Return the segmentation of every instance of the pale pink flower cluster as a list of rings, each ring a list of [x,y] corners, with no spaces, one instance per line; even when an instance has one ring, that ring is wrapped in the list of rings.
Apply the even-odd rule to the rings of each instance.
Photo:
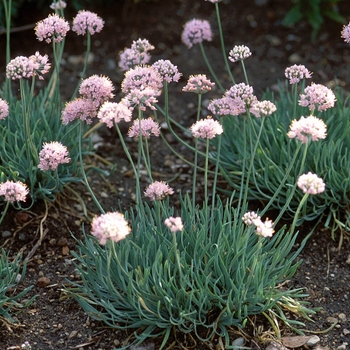
[[[159,137],[160,133],[160,128],[158,123],[156,122],[150,117],[151,118],[138,120],[138,119],[134,120],[133,125],[129,128],[128,135],[130,137],[140,137],[140,132],[142,136],[146,138],[150,138],[152,134],[153,135],[157,137]],[[141,133],[140,131],[140,123],[141,124]]]
[[[118,66],[122,71],[126,71],[139,65],[144,65],[149,63],[151,55],[148,52],[154,49],[154,46],[150,44],[147,39],[138,39],[137,41],[133,41],[131,48],[127,48],[119,54],[119,61]]]
[[[57,0],[59,1],[54,1],[50,6],[50,8],[54,10],[58,10],[65,9],[67,5],[65,1],[61,0]]]
[[[203,74],[199,74],[197,75],[191,75],[188,80],[186,85],[183,87],[182,91],[187,92],[193,92],[199,94],[203,94],[210,91],[215,85],[216,84],[212,82]]]
[[[60,42],[63,40],[70,28],[69,23],[60,17],[56,14],[51,14],[47,18],[43,20],[38,22],[35,28],[35,33],[39,42],[44,40],[48,43],[55,42],[55,43]]]
[[[88,32],[91,35],[101,32],[104,26],[104,22],[101,17],[100,17],[95,13],[89,11],[83,10],[79,10],[75,18],[73,20],[72,31],[76,32],[78,36],[79,35],[84,35]]]
[[[147,187],[144,193],[146,197],[150,198],[152,201],[164,199],[166,196],[171,195],[174,193],[173,189],[167,184],[165,182],[161,181],[155,181]]]
[[[303,193],[313,194],[313,195],[321,193],[325,191],[325,184],[322,179],[317,176],[317,175],[310,172],[307,173],[300,176],[297,182],[298,187],[303,191]]]
[[[96,237],[101,245],[105,245],[108,239],[117,242],[125,238],[129,234],[131,230],[128,223],[125,219],[123,214],[116,212],[110,212],[93,218],[91,226],[91,234]]]
[[[204,1],[208,1],[212,3],[218,3],[222,1],[223,0],[206,0]]]
[[[7,101],[0,98],[0,120],[4,120],[9,114],[9,105]]]
[[[159,96],[161,94],[161,90],[163,86],[163,82],[162,78],[155,68],[148,66],[138,66],[134,68],[127,71],[121,85],[122,89],[122,92],[126,94],[125,98],[128,100],[131,106],[138,106],[140,110],[144,110],[148,107],[155,111],[154,104],[158,102],[155,96]]]
[[[210,102],[207,108],[214,114],[219,116],[232,115],[236,116],[241,114],[245,112],[246,111],[244,102],[241,98],[237,97],[238,98],[232,98],[227,96],[221,97],[223,98],[213,100]]]
[[[178,82],[181,77],[182,73],[179,73],[178,68],[168,60],[165,60],[161,59],[157,61],[151,66],[155,69],[156,69],[160,76],[168,83],[174,82]]]
[[[27,185],[19,181],[15,182],[9,180],[5,182],[0,184],[0,196],[4,196],[5,197],[5,201],[12,203],[16,201],[26,201],[26,196],[28,195],[29,191]]]
[[[44,171],[47,170],[55,171],[59,164],[69,163],[70,159],[68,156],[68,152],[67,147],[63,145],[59,142],[54,141],[49,143],[44,143],[42,149],[39,153],[39,163],[38,168]]]
[[[245,104],[246,109],[248,109],[251,107],[258,101],[256,96],[253,93],[253,87],[250,86],[244,83],[234,84],[227,92],[226,90],[225,96],[234,99],[239,98],[243,100]]]
[[[88,124],[92,124],[92,119],[97,115],[97,109],[93,102],[89,99],[79,98],[78,98],[66,103],[65,107],[62,112],[61,116],[62,122],[65,125],[77,119],[84,121]]]
[[[237,45],[233,47],[233,48],[229,53],[229,57],[228,57],[231,62],[235,62],[246,59],[246,58],[250,57],[252,53],[248,47],[244,45]]]
[[[214,138],[217,135],[219,135],[223,133],[223,129],[221,125],[218,121],[214,120],[209,116],[207,119],[203,119],[198,121],[191,126],[191,131],[193,135],[193,137],[197,138],[210,139]]]
[[[336,99],[334,94],[332,90],[321,84],[313,84],[305,88],[304,93],[300,95],[299,105],[304,107],[308,107],[313,112],[316,108],[320,111],[323,111],[333,107],[335,103]]]
[[[311,78],[312,74],[304,65],[297,65],[295,64],[285,69],[285,77],[290,80],[289,81],[290,84],[294,84],[299,83],[302,79]]]
[[[18,56],[7,64],[6,71],[7,78],[14,80],[16,79],[27,78],[32,77],[38,75],[39,79],[43,80],[43,74],[46,74],[50,70],[51,65],[48,61],[48,55],[41,56],[39,52],[36,52],[35,55],[31,55],[30,57]]]
[[[350,45],[350,23],[347,23],[349,24],[343,26],[343,28],[341,32],[341,38],[343,38],[345,42],[349,43]]]
[[[273,226],[273,222],[270,220],[266,219],[265,222],[262,221],[260,216],[257,213],[253,212],[246,212],[242,218],[243,222],[248,226],[256,226],[256,233],[261,236],[266,237],[272,237],[272,236],[274,232]]]
[[[113,92],[114,90],[113,84],[109,78],[104,76],[99,76],[95,74],[90,77],[83,80],[79,88],[79,93],[84,99],[88,99],[92,101],[96,108],[97,108],[104,102],[108,100],[114,96]]]
[[[258,101],[254,103],[250,109],[250,113],[251,113],[257,117],[257,118],[262,117],[269,116],[277,110],[275,104],[270,101],[266,100],[262,101]]]
[[[314,116],[302,117],[298,120],[293,120],[290,126],[290,130],[287,134],[289,138],[296,138],[303,143],[307,143],[310,139],[313,141],[317,141],[321,139],[325,139],[327,134],[327,127],[325,123],[320,119]]]
[[[110,129],[114,123],[118,123],[123,120],[126,122],[130,122],[132,118],[132,110],[129,106],[129,102],[124,99],[118,103],[114,102],[104,102],[100,108],[98,112],[97,117],[101,122],[106,124]]]
[[[211,41],[213,36],[211,28],[209,21],[205,20],[196,19],[192,19],[185,24],[184,27],[181,38],[183,43],[189,48],[196,44],[205,41]]]
[[[170,217],[166,219],[165,219],[164,223],[169,229],[172,233],[176,233],[176,232],[184,230],[183,229],[183,225],[181,217]]]

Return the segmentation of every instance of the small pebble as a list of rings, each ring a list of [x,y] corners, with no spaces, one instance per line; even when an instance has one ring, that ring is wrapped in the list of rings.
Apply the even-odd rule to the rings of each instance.
[[[1,236],[3,237],[1,238],[8,238],[12,235],[10,231],[6,230],[4,231],[3,231]]]
[[[347,320],[347,318],[345,314],[344,313],[340,313],[338,316],[338,318],[339,318],[341,322],[345,323]]]
[[[236,348],[238,349],[242,347],[244,345],[245,341],[243,337],[238,337],[240,338],[235,339],[232,343],[233,348],[236,349]]]
[[[339,319],[332,317],[327,317],[326,321],[331,324],[333,324],[339,321],[337,320]]]
[[[320,342],[320,338],[316,335],[313,336],[312,335],[308,341],[307,341],[306,345],[310,347],[312,347],[316,345],[316,344]]]
[[[42,276],[44,277],[41,277],[37,280],[36,285],[37,287],[42,288],[43,288],[49,285],[51,281],[50,280],[48,277]]]

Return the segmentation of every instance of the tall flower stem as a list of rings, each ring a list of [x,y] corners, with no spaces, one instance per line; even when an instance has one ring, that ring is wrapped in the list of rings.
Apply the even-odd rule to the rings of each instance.
[[[249,85],[249,82],[245,66],[244,61],[245,60],[241,60],[241,63],[245,79],[247,85]]]
[[[305,193],[302,199],[299,204],[295,214],[293,220],[292,224],[289,230],[290,233],[293,234],[295,229],[296,224],[301,210],[303,207],[309,196],[309,193]]]
[[[202,55],[205,62],[210,73],[214,79],[216,84],[217,84],[223,94],[225,91],[225,90],[217,76],[214,71],[211,65],[205,52],[205,50],[203,44],[200,42],[199,44]]]
[[[7,213],[10,203],[11,202],[7,201],[5,207],[2,212],[2,214],[0,218],[0,226],[5,217]]]
[[[228,60],[224,42],[223,32],[221,22],[221,20],[219,8],[219,4],[217,3],[215,3],[215,7],[217,19],[221,47],[222,52],[225,64],[225,66],[227,70],[231,80],[234,85],[235,83],[235,81],[230,68]]]
[[[81,171],[81,172],[83,176],[84,182],[95,204],[99,210],[102,214],[105,214],[105,212],[94,193],[88,181],[85,170],[84,165],[82,153],[82,144],[83,132],[82,121],[79,121],[79,127],[80,131],[79,133],[78,148]]]
[[[3,0],[3,4],[5,13],[6,27],[6,66],[10,61],[11,57],[10,46],[10,34],[11,22],[11,18],[12,0]],[[7,93],[6,99],[9,99],[12,95],[11,83],[11,79],[6,79],[5,84],[6,89],[5,87],[6,95]]]
[[[182,285],[183,277],[183,276],[180,259],[179,254],[179,252],[177,248],[176,232],[174,232],[173,234],[172,232],[173,238],[173,248],[175,256],[176,262],[178,268],[180,280],[181,281],[180,285]]]

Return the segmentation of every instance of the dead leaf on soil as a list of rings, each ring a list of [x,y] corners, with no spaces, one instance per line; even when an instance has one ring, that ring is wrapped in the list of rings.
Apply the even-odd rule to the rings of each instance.
[[[290,337],[282,337],[281,340],[284,346],[291,348],[296,348],[300,347],[304,345],[308,342],[311,337],[312,336],[292,336]]]

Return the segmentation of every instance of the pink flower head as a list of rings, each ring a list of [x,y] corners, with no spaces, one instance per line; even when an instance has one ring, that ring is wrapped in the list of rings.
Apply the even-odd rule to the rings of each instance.
[[[250,113],[251,113],[257,117],[257,118],[271,115],[273,113],[277,110],[276,106],[271,101],[265,100],[263,101],[258,101],[254,103],[250,109]]]
[[[129,234],[131,230],[128,223],[125,219],[123,214],[116,212],[110,212],[93,218],[91,226],[91,234],[96,237],[101,245],[106,245],[107,239],[111,239],[112,241],[117,242],[125,238]]]
[[[35,29],[35,33],[39,42],[44,40],[49,44],[52,40],[55,42],[61,42],[66,35],[70,28],[68,22],[63,19],[56,14],[52,14],[45,19],[37,23]]]
[[[245,225],[250,226],[254,225],[254,221],[256,220],[260,220],[261,218],[256,212],[252,211],[250,212],[246,212],[242,218],[243,221]]]
[[[161,90],[163,86],[162,78],[156,69],[155,69],[150,66],[138,66],[134,68],[127,71],[121,85],[123,93],[127,94],[136,89],[141,91],[147,88],[150,88],[155,91],[153,96],[158,96],[161,94]]]
[[[303,193],[313,194],[313,195],[321,193],[325,191],[325,184],[322,179],[317,176],[317,175],[310,172],[307,173],[300,176],[297,182],[298,187],[303,191]]]
[[[297,65],[295,64],[285,69],[285,77],[290,80],[289,81],[290,84],[294,84],[299,83],[301,79],[311,78],[312,73],[303,65]]]
[[[166,60],[160,59],[153,64],[152,67],[157,70],[157,71],[163,79],[164,80],[168,83],[174,82],[178,82],[181,77],[182,73],[179,73],[177,66],[173,65],[169,60]]]
[[[150,138],[152,134],[157,137],[159,137],[160,133],[160,129],[159,124],[155,122],[151,117],[147,119],[138,120],[134,120],[133,124],[130,128],[128,132],[128,136],[131,137],[139,137],[140,135],[140,122],[141,124],[141,135],[146,138]]]
[[[196,138],[211,139],[215,137],[217,135],[219,135],[223,133],[223,129],[221,125],[218,121],[214,120],[210,117],[206,118],[208,119],[203,119],[198,121],[194,124],[191,126],[191,130],[194,137]]]
[[[208,1],[212,3],[218,3],[222,1],[223,0],[206,0],[204,1]]]
[[[273,228],[273,222],[267,218],[264,223],[259,218],[258,220],[254,220],[254,224],[256,227],[256,234],[260,235],[258,236],[268,237],[272,237],[273,233],[275,232]]]
[[[88,31],[90,35],[101,32],[104,26],[104,22],[101,17],[100,17],[95,13],[88,11],[84,10],[80,10],[76,16],[73,20],[72,31],[76,32],[78,36],[79,35],[85,35]]]
[[[59,1],[54,1],[50,6],[50,8],[54,10],[58,10],[65,9],[67,5],[65,1],[61,0],[57,0]]]
[[[216,83],[212,83],[204,74],[201,74],[197,75],[191,75],[188,80],[187,84],[183,87],[182,91],[187,92],[193,92],[198,94],[202,94],[211,91],[212,87],[214,87]]]
[[[44,74],[48,73],[49,70],[52,64],[48,63],[48,55],[45,54],[44,56],[40,55],[39,51],[34,54],[36,55],[31,55],[28,59],[34,62],[34,74],[38,76],[40,80],[41,80],[45,79],[43,77]]]
[[[183,225],[181,217],[170,217],[166,219],[165,218],[164,224],[169,228],[172,233],[176,233],[176,232],[184,230],[183,229]]]
[[[159,96],[159,90],[155,90],[152,88],[146,88],[142,90],[136,89],[131,90],[124,98],[128,101],[129,105],[134,107],[137,106],[140,110],[145,111],[148,106],[151,110],[156,110],[155,106],[154,106],[158,101],[155,96]]]
[[[256,97],[253,93],[253,87],[249,86],[244,83],[238,83],[240,84],[236,84],[233,86],[227,91],[226,90],[225,96],[234,99],[240,98],[244,101],[246,109],[249,109],[253,104],[257,102],[257,98]]]
[[[5,182],[0,184],[0,196],[4,196],[5,197],[5,201],[12,203],[16,201],[26,201],[26,196],[28,195],[29,191],[27,186],[23,183],[19,181],[15,182],[9,180]]]
[[[9,106],[7,101],[0,98],[0,120],[4,120],[9,114]]]
[[[76,119],[79,119],[86,122],[87,124],[91,124],[93,119],[97,114],[97,109],[93,102],[89,99],[77,98],[67,103],[66,103],[65,107],[62,112],[61,117],[63,124],[66,125]]]
[[[132,110],[129,106],[128,102],[124,100],[118,103],[112,102],[104,102],[98,112],[97,117],[101,122],[106,124],[110,129],[113,125],[113,123],[118,123],[123,120],[126,122],[130,122],[132,118]]]
[[[341,37],[345,39],[344,40],[345,42],[350,44],[350,23],[347,23],[349,24],[343,26],[343,28],[341,32]]]
[[[137,41],[133,41],[131,48],[124,49],[120,54],[120,59],[118,65],[122,71],[126,71],[139,65],[144,65],[150,62],[150,54],[147,52],[154,49],[154,46],[150,44],[147,39],[138,39]]]
[[[305,107],[309,107],[310,111],[314,111],[317,107],[318,111],[323,111],[334,106],[336,99],[334,93],[330,89],[325,86],[321,84],[314,84],[314,83],[310,86],[306,87],[304,91],[306,93],[300,95],[299,105]]]
[[[222,98],[213,100],[209,103],[208,108],[213,114],[221,116],[229,115],[233,115],[236,116],[246,112],[244,101],[240,98],[233,98],[226,96]]]
[[[235,62],[246,59],[246,58],[250,57],[252,53],[248,47],[243,45],[237,45],[233,47],[233,48],[229,53],[229,57],[228,57],[231,62]]]
[[[39,158],[40,162],[39,163],[38,168],[42,170],[48,170],[55,171],[59,164],[69,163],[70,159],[68,156],[68,152],[67,147],[58,142],[54,142],[46,143],[45,142],[39,154]]]
[[[327,134],[327,127],[323,120],[313,116],[303,117],[303,116],[298,120],[293,120],[290,126],[290,130],[288,133],[288,138],[296,138],[303,143],[307,143],[310,139],[313,141],[317,141],[321,139],[325,139]]]
[[[153,201],[157,200],[161,200],[165,198],[166,196],[171,195],[174,193],[173,189],[167,184],[165,182],[159,181],[155,181],[147,187],[144,193],[146,197],[151,198],[149,199]]]
[[[7,64],[6,69],[6,74],[7,78],[14,80],[16,79],[27,78],[31,77],[35,75],[35,69],[38,68],[38,64],[32,60],[31,61],[28,57],[22,56],[17,56],[17,57],[13,59]]]
[[[184,44],[189,48],[190,48],[195,44],[203,42],[204,40],[211,41],[213,37],[211,27],[209,21],[206,20],[192,19],[185,24],[183,32],[181,37]]]
[[[99,76],[95,74],[88,78],[83,80],[81,83],[79,90],[80,96],[81,94],[83,98],[91,100],[97,109],[101,104],[114,96],[112,92],[114,89],[113,85],[111,81],[108,77],[103,76]]]

